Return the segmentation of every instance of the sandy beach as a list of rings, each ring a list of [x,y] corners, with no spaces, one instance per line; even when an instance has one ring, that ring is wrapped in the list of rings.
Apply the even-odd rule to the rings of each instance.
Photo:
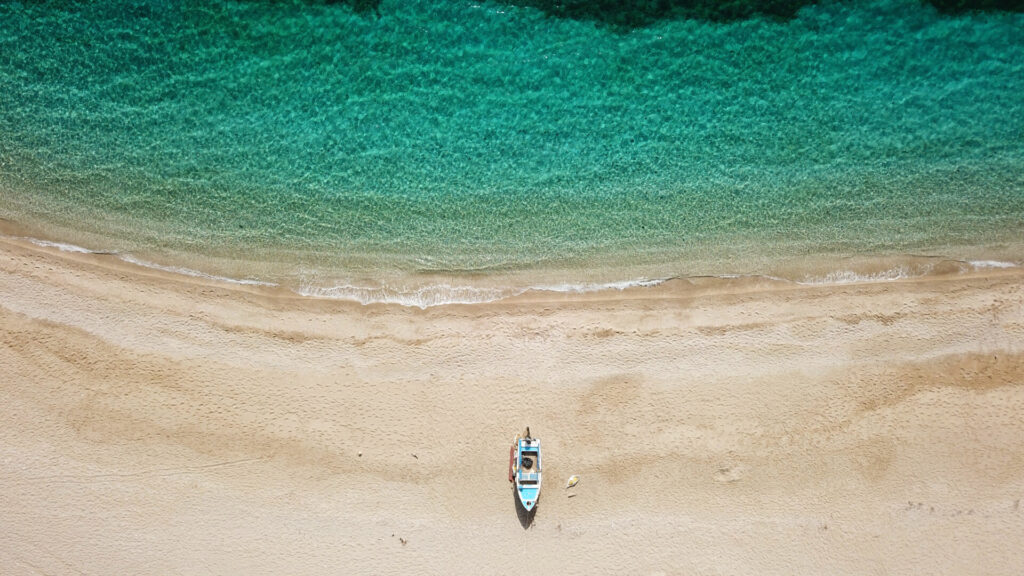
[[[8,237],[0,242],[0,574],[1020,574],[1024,553],[1024,270],[993,268],[892,281],[810,286],[753,279],[673,281],[662,286],[582,295],[534,294],[492,304],[414,308],[320,300],[264,287],[236,286],[139,268],[107,255],[68,253]],[[527,424],[544,443],[545,485],[534,518],[519,515],[506,475],[509,442]],[[571,473],[582,478],[573,490],[562,489]]]

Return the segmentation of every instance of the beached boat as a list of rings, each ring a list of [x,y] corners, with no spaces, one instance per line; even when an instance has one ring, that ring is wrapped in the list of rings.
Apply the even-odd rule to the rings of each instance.
[[[541,457],[540,440],[532,437],[528,428],[523,436],[517,435],[510,450],[510,461],[509,480],[514,482],[520,503],[526,511],[531,511],[536,505],[541,486]]]

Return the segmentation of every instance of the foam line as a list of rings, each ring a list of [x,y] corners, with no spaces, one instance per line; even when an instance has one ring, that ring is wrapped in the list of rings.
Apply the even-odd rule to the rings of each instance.
[[[1001,261],[987,260],[972,260],[967,263],[976,268],[994,268],[1005,269],[1018,267],[1017,263]]]
[[[393,304],[424,309],[432,307],[457,304],[480,304],[494,302],[531,292],[545,292],[579,294],[659,286],[672,278],[643,278],[599,283],[573,282],[533,285],[525,287],[481,287],[469,285],[435,284],[415,287],[363,286],[345,283],[328,286],[306,281],[293,291],[300,296],[351,301],[365,305],[376,304]],[[927,275],[934,269],[934,264],[912,266],[899,266],[874,273],[861,273],[850,270],[838,270],[819,276],[809,276],[796,280],[761,274],[730,274],[686,276],[682,278],[707,278],[730,279],[756,277],[804,285],[835,285],[891,281]],[[27,237],[20,237],[36,245],[65,252],[89,254],[113,254],[125,262],[146,268],[226,283],[254,286],[279,286],[275,283],[253,279],[241,279],[211,274],[184,267],[164,265],[140,259],[130,254],[94,250],[76,245]],[[963,272],[980,269],[1005,269],[1019,267],[1019,263],[994,260],[954,260],[960,264]]]
[[[396,304],[424,309],[435,306],[454,304],[473,304],[493,302],[523,292],[465,286],[453,286],[444,284],[425,286],[413,289],[401,290],[388,287],[365,287],[344,284],[328,287],[305,285],[294,291],[303,296],[354,301],[365,305],[372,304]]]
[[[94,254],[101,253],[105,254],[110,252],[91,250],[80,246],[69,244],[38,239],[28,237],[24,237],[24,239],[31,243],[41,247],[56,248],[61,251],[65,252]]]
[[[847,270],[834,271],[819,277],[806,277],[795,282],[801,285],[836,285],[899,280],[912,277],[925,275],[931,270],[930,266],[918,273],[912,273],[905,267],[901,266],[884,271],[865,274]]]
[[[275,283],[249,279],[239,279],[209,274],[183,267],[169,266],[157,264],[139,259],[127,254],[119,256],[123,261],[143,267],[183,275],[217,281],[243,285],[268,286],[270,287],[278,285]]]

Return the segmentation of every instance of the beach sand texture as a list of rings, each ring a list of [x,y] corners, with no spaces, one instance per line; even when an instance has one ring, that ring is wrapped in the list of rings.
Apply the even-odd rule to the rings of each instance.
[[[658,287],[580,295],[539,294],[492,304],[418,309],[311,299],[272,289],[233,286],[138,268],[109,256],[66,253],[6,237],[0,241],[0,573],[16,574],[1020,574],[1024,555],[1024,270],[1012,267],[863,284],[804,286],[750,279],[674,281]],[[518,514],[506,470],[509,441],[527,425],[544,441],[545,485],[532,523]],[[571,492],[562,488],[571,473],[583,478]]]

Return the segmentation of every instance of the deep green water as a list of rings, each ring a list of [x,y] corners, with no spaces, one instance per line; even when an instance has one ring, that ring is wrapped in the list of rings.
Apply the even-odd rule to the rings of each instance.
[[[243,275],[367,282],[400,274],[546,269],[548,278],[576,281],[598,266],[603,282],[640,276],[771,271],[771,260],[809,256],[926,253],[957,255],[959,251],[1019,244],[1024,236],[1024,15],[1002,12],[946,15],[913,0],[834,3],[803,7],[792,20],[659,20],[631,30],[546,15],[537,9],[461,1],[382,1],[377,11],[357,12],[345,4],[214,1],[190,2],[0,3],[0,217],[91,234],[90,248],[115,249],[204,269],[221,257],[278,262],[275,267],[253,267]]]

